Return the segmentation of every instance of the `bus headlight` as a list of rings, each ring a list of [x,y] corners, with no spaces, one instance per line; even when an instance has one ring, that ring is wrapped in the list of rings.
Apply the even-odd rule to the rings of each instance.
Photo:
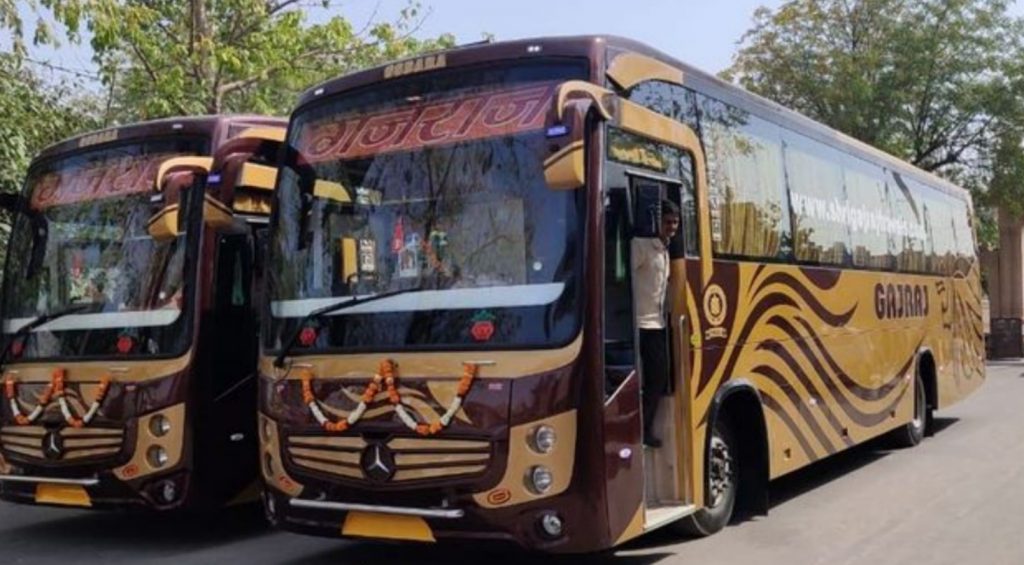
[[[169,457],[165,449],[159,446],[152,446],[147,451],[147,455],[146,455],[148,463],[154,468],[160,468],[167,464]]]
[[[537,452],[541,454],[547,454],[551,452],[556,442],[557,436],[554,428],[548,425],[540,425],[534,431],[532,439],[532,448]]]
[[[162,437],[171,431],[171,425],[170,420],[163,415],[159,414],[149,419],[149,430],[152,435],[157,438]]]
[[[531,489],[537,494],[543,494],[549,491],[553,483],[553,474],[547,467],[538,465],[531,468],[528,477],[528,482]]]

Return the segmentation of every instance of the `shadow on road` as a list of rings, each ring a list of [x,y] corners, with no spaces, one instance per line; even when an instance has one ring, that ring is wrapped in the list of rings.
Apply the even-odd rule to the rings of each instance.
[[[886,442],[886,437],[880,437],[849,449],[826,459],[810,465],[774,481],[770,485],[770,507],[774,508],[836,480],[840,479],[890,455],[893,451]],[[677,544],[681,542],[694,541],[675,533],[669,528],[662,529],[641,537],[626,544],[622,549],[627,550],[642,550]],[[942,417],[934,417],[931,432],[934,435],[940,434],[958,422],[960,418]],[[740,518],[740,522],[762,519],[754,515]],[[649,555],[639,557],[655,557]]]
[[[87,512],[3,530],[4,536],[26,542],[36,539],[49,544],[58,538],[66,546],[86,545],[101,551],[106,547],[123,551],[139,551],[143,556],[187,549],[193,550],[242,540],[267,533],[268,527],[258,506],[251,505],[202,514],[166,514],[103,512]]]
[[[415,563],[419,565],[449,565],[453,563],[486,563],[490,565],[510,565],[542,561],[546,564],[575,564],[584,562],[595,565],[652,565],[673,555],[667,552],[654,554],[619,556],[606,553],[590,555],[546,555],[530,554],[513,547],[485,550],[452,543],[442,543],[435,545],[395,544],[383,544],[379,542],[360,542],[335,548],[288,562],[291,565],[310,565],[348,563],[372,563],[376,565],[383,565]]]

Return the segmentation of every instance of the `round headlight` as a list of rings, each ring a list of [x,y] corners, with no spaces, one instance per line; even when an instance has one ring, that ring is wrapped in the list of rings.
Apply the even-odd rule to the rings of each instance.
[[[553,483],[553,474],[547,467],[541,466],[533,466],[529,473],[529,485],[534,492],[538,494],[543,494],[549,491]]]
[[[171,423],[167,417],[158,414],[149,419],[149,429],[151,434],[155,437],[162,437],[171,431]]]
[[[551,452],[556,442],[557,436],[553,427],[546,425],[541,425],[535,429],[532,440],[532,446],[535,451],[542,454],[547,454]]]
[[[150,465],[155,468],[160,468],[167,464],[169,458],[166,450],[159,446],[151,446],[147,452],[147,460]]]

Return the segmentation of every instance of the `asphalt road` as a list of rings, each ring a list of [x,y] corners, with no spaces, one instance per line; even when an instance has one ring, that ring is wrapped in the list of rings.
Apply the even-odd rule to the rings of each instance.
[[[633,565],[698,563],[702,565],[779,563],[844,565],[849,564],[1024,564],[1024,363],[998,363],[989,366],[989,382],[971,398],[937,416],[938,433],[912,450],[886,451],[876,446],[863,446],[773,483],[771,515],[734,525],[719,534],[703,540],[682,540],[666,532],[656,532],[636,540],[611,556],[590,557],[584,561]],[[258,512],[237,511],[199,519],[96,513],[0,504],[0,563],[191,563],[291,563],[296,564],[339,563],[404,563],[449,564],[459,562],[517,563],[542,561],[537,558],[448,545],[438,547],[376,544],[304,537],[266,529]],[[550,562],[575,563],[582,559],[554,559]]]

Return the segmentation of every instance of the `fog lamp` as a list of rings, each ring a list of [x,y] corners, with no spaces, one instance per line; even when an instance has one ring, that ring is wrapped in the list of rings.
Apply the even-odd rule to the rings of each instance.
[[[557,436],[554,428],[548,425],[540,425],[535,430],[532,439],[532,446],[535,451],[542,454],[547,454],[551,452],[556,442]]]
[[[174,482],[170,480],[164,480],[159,489],[160,495],[164,503],[172,503],[176,498],[177,492],[177,488]]]
[[[556,513],[544,513],[539,520],[540,530],[546,536],[552,538],[562,537],[564,524],[561,518]]]
[[[147,460],[150,465],[155,468],[160,468],[167,464],[169,458],[166,450],[159,446],[151,446],[147,452]]]
[[[162,437],[171,431],[171,422],[165,416],[158,414],[149,419],[149,427],[148,425],[151,434],[155,437]]]
[[[553,482],[553,474],[546,466],[535,466],[530,469],[529,478],[529,483],[532,490],[537,494],[543,494],[549,491]]]

